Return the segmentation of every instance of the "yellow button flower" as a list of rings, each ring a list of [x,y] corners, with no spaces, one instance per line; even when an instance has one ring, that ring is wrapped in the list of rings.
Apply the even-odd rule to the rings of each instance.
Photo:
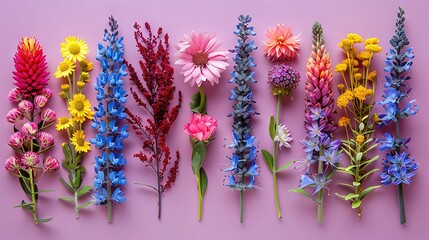
[[[365,137],[362,135],[360,134],[356,136],[356,142],[359,144],[363,144],[365,140]]]
[[[338,121],[338,126],[343,127],[348,125],[349,123],[350,125],[350,119],[348,117],[344,116],[342,116]]]
[[[358,86],[358,87],[354,89],[354,96],[360,100],[363,101],[366,99],[367,93],[367,89],[361,85]]]
[[[348,37],[346,38],[351,40],[355,43],[360,43],[364,41],[362,37],[359,35],[355,33],[350,33],[346,36]]]
[[[343,63],[339,63],[341,64],[338,64],[335,66],[334,71],[339,72],[343,72],[347,70],[347,65]]]
[[[380,41],[378,38],[374,37],[375,38],[370,38],[366,39],[364,43],[366,45],[364,46],[371,44],[375,44],[375,45],[379,43]]]
[[[370,45],[366,45],[365,48],[368,51],[374,53],[378,53],[382,51],[382,47],[379,46],[375,44],[368,44]]]

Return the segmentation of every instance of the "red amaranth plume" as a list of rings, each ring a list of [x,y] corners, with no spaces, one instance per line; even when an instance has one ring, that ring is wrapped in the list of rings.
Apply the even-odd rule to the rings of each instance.
[[[14,58],[15,67],[16,71],[13,71],[13,79],[15,79],[14,85],[16,85],[18,90],[25,98],[42,94],[43,90],[46,86],[48,82],[48,75],[46,57],[40,44],[36,38],[30,37],[24,37],[19,43]]]

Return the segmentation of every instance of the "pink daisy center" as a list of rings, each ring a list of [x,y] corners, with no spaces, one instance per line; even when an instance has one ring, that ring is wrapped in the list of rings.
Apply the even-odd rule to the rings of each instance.
[[[208,55],[206,52],[201,52],[199,51],[193,55],[193,63],[197,66],[201,68],[205,68],[209,60]]]

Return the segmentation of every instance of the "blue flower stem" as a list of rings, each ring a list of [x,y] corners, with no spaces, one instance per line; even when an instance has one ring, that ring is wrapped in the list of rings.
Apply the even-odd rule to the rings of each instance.
[[[107,177],[106,186],[107,191],[107,195],[108,199],[107,199],[108,217],[108,222],[111,223],[112,221],[112,210],[111,189],[111,185],[110,181]],[[106,166],[106,171],[105,176],[108,176],[109,176],[109,163],[107,163]],[[107,150],[107,151],[109,155],[109,150]]]
[[[398,185],[398,198],[399,202],[400,218],[400,222],[402,225],[406,224],[406,217],[404,201],[403,194],[403,187],[402,183]]]
[[[318,222],[321,223],[323,222],[323,188],[321,188],[318,193],[317,213],[318,215]],[[323,172],[323,161],[319,160],[318,163],[318,174],[322,174]],[[321,156],[323,153],[323,147],[321,147],[319,156]]]
[[[275,202],[278,218],[281,219],[282,215],[279,202],[278,186],[277,179],[277,151],[278,145],[275,141],[274,143],[273,158],[272,170],[273,176],[274,192]],[[280,118],[281,102],[281,95],[277,95],[277,103],[276,120],[275,124],[276,132],[279,125]]]
[[[244,190],[242,190],[244,189],[240,190],[240,223],[243,223],[243,213],[244,197]]]

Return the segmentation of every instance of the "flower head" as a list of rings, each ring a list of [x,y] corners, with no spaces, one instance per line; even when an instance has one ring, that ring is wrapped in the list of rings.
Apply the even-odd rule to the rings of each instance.
[[[299,72],[293,69],[289,66],[284,64],[276,64],[268,74],[268,82],[272,89],[273,95],[291,95],[293,90],[297,87],[300,80],[300,76]]]
[[[21,162],[23,167],[26,168],[30,168],[36,166],[38,163],[39,165],[39,155],[37,153],[29,151],[30,152],[26,152],[21,158]]]
[[[72,138],[70,139],[71,143],[75,146],[75,150],[78,152],[88,152],[90,149],[90,144],[89,142],[85,142],[85,135],[83,130],[78,130],[74,132]]]
[[[41,149],[45,149],[52,146],[54,143],[54,139],[52,135],[48,133],[44,132],[38,132],[36,135],[36,140],[38,143]]]
[[[179,59],[174,64],[183,65],[181,72],[185,78],[185,83],[189,81],[191,86],[195,85],[200,86],[203,82],[208,81],[213,85],[219,83],[220,74],[224,71],[229,64],[226,62],[227,58],[227,51],[220,51],[219,48],[222,42],[217,39],[214,33],[196,33],[192,32],[190,36],[186,35],[184,37],[177,46],[178,50],[177,55]]]
[[[9,157],[5,162],[4,166],[5,170],[13,174],[17,174],[20,167],[20,163],[19,159],[15,156],[11,156],[13,157]]]
[[[56,127],[57,132],[58,131],[68,129],[72,127],[73,127],[74,122],[73,121],[73,120],[66,117],[60,117],[59,119],[58,117],[58,122],[55,127]]]
[[[43,170],[49,172],[53,172],[59,169],[60,165],[58,160],[56,158],[49,156],[45,158],[43,162],[44,168]]]
[[[22,100],[18,105],[18,109],[21,113],[26,114],[31,113],[29,112],[33,111],[33,105],[30,101],[26,100]]]
[[[17,121],[22,119],[23,117],[22,112],[16,108],[11,109],[7,114],[6,117],[7,121],[11,123],[15,123]]]
[[[10,136],[10,137],[8,141],[8,144],[12,147],[19,149],[23,148],[22,147],[22,146],[26,140],[26,135],[24,133],[20,132],[17,132]]]
[[[66,38],[65,37],[65,42],[61,43],[61,52],[63,57],[67,60],[71,62],[81,61],[85,59],[85,55],[89,53],[88,46],[84,40],[79,38],[75,36],[70,36]]]
[[[29,37],[24,37],[19,43],[17,51],[15,54],[14,59],[15,67],[16,71],[13,72],[14,83],[17,87],[16,90],[20,93],[18,94],[25,98],[31,96],[35,96],[41,94],[43,90],[47,85],[48,81],[49,72],[47,72],[47,66],[46,57],[44,54],[40,44],[35,38]]]
[[[266,33],[268,39],[265,43],[264,53],[266,54],[270,61],[283,60],[288,60],[295,59],[298,55],[298,51],[300,47],[300,42],[299,36],[293,36],[291,27],[286,27],[285,24],[278,24],[273,28],[269,28]]]
[[[24,135],[29,136],[33,136],[37,133],[38,129],[38,127],[36,123],[32,122],[28,122],[22,125],[24,126],[21,127],[21,131]]]
[[[69,107],[68,109],[73,119],[73,121],[82,123],[87,119],[93,119],[93,115],[94,113],[91,109],[91,105],[88,99],[86,99],[86,96],[80,93],[76,94],[74,94],[73,99],[69,100]]]
[[[47,108],[43,110],[40,115],[42,121],[47,122],[45,123],[50,123],[55,121],[56,117],[56,113],[51,109],[49,108]]]
[[[45,107],[48,101],[48,98],[44,97],[46,96],[41,95],[37,95],[34,99],[34,104],[36,108],[41,109]]]
[[[54,74],[55,77],[57,78],[61,78],[70,76],[75,70],[76,67],[75,62],[71,61],[67,59],[63,59],[65,60],[59,64],[57,70]]]
[[[23,98],[23,97],[19,90],[17,89],[19,88],[13,88],[13,89],[9,91],[8,96],[9,101],[14,102],[18,102],[22,100]]]
[[[190,122],[185,124],[184,131],[190,135],[192,137],[197,140],[202,141],[210,141],[210,140],[217,128],[217,121],[216,119],[205,114],[194,113],[190,118]]]
[[[291,134],[287,127],[285,125],[279,124],[279,126],[277,128],[276,134],[273,140],[279,142],[279,148],[281,148],[283,146],[289,148],[291,147],[290,143],[293,139],[291,136]]]

